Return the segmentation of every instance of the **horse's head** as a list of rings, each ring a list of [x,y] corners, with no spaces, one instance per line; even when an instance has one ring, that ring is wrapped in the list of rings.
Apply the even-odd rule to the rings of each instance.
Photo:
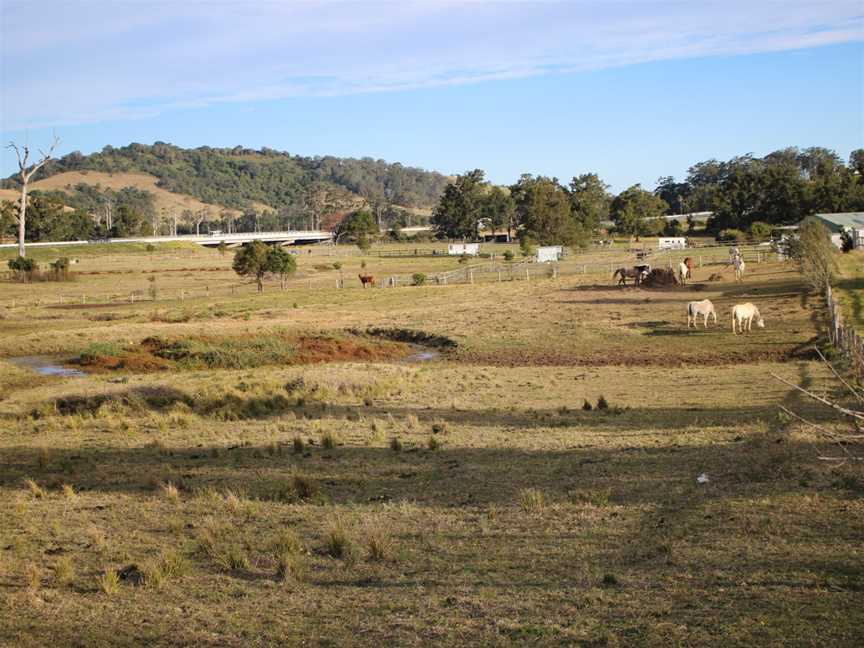
[[[765,324],[764,319],[760,316],[757,321],[756,323],[758,328],[765,328]]]

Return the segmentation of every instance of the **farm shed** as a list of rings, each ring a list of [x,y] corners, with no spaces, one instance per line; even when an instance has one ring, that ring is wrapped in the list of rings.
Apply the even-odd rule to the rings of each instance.
[[[813,217],[825,226],[831,233],[831,240],[837,247],[841,247],[841,237],[844,232],[850,232],[852,236],[854,247],[859,248],[864,247],[864,212],[847,212],[843,213],[817,213]]]
[[[479,243],[458,244],[452,243],[448,247],[448,255],[452,255],[463,256],[461,255],[476,256],[479,254]]]
[[[658,240],[658,249],[662,250],[667,249],[682,249],[687,247],[686,238],[684,237],[660,237]]]
[[[563,256],[563,246],[544,246],[537,249],[536,259],[538,263],[543,263],[560,261]]]

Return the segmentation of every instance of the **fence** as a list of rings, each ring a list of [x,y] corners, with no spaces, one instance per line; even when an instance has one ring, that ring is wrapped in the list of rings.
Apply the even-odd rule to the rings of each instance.
[[[850,363],[854,375],[859,379],[864,379],[864,342],[852,326],[845,324],[841,307],[834,297],[830,286],[827,286],[825,295],[830,321],[829,337],[832,344]]]
[[[530,258],[522,261],[502,262],[503,255],[496,254],[489,258],[448,271],[426,273],[426,283],[433,285],[469,284],[514,281],[533,281],[538,279],[583,276],[605,281],[613,285],[612,274],[616,268],[633,266],[633,254],[614,249],[602,254],[586,256],[583,261],[578,255],[571,255],[561,262],[544,264],[535,263]],[[61,292],[23,298],[6,297],[0,291],[0,307],[13,308],[48,306],[75,307],[145,302],[165,305],[198,298],[213,298],[256,293],[255,282],[208,283],[199,278],[192,287],[158,288],[158,293],[154,295],[147,289],[124,292],[78,291],[72,282]],[[720,265],[724,273],[729,267],[728,245],[658,252],[654,251],[645,260],[654,267],[672,267],[686,256],[693,257],[697,267]],[[268,286],[265,294],[280,288],[319,290],[361,287],[354,276],[345,277],[340,270],[338,276],[334,273],[316,274],[298,273],[277,288]],[[380,274],[376,272],[376,287],[385,288],[407,286],[415,283],[414,274]],[[751,247],[740,247],[741,252],[748,263],[757,263],[768,260],[770,254],[765,248]],[[406,251],[405,256],[413,256],[414,248]],[[201,270],[185,268],[177,271]],[[394,250],[400,257],[403,251]]]

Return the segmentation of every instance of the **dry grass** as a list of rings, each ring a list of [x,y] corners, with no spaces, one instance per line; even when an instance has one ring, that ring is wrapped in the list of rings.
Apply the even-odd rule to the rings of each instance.
[[[76,353],[92,342],[133,345],[152,335],[233,337],[382,327],[418,330],[454,339],[460,346],[429,362],[371,361],[120,373],[44,379],[0,365],[0,570],[9,613],[0,615],[0,643],[13,636],[15,645],[115,645],[121,636],[156,645],[275,645],[289,637],[314,645],[861,645],[859,540],[864,534],[864,481],[856,469],[818,461],[829,448],[814,432],[777,417],[778,402],[830,426],[830,418],[766,376],[770,371],[822,393],[832,389],[826,370],[806,357],[807,342],[821,334],[817,300],[800,298],[795,276],[782,266],[757,267],[742,286],[722,281],[699,292],[724,308],[736,300],[758,301],[770,315],[766,330],[733,339],[726,327],[686,332],[681,314],[693,291],[616,290],[571,277],[522,283],[373,290],[304,289],[186,301],[188,317],[150,319],[151,306],[114,305],[118,318],[94,320],[86,309],[13,309],[0,323],[0,355],[39,350]],[[227,277],[229,260],[206,251],[186,259],[155,252],[153,265],[211,264]],[[143,589],[116,582],[108,565],[142,565]],[[147,283],[135,273],[85,276],[83,285]],[[171,273],[159,292],[203,281],[205,272]],[[113,269],[149,265],[151,258],[129,254],[106,262]],[[419,259],[407,265],[424,272],[456,261]],[[371,273],[396,267],[401,262],[366,258]],[[29,595],[28,564],[39,570],[38,595]],[[300,263],[303,272],[326,260],[318,250]],[[339,257],[347,277],[361,259]],[[602,394],[609,408],[594,408]]]

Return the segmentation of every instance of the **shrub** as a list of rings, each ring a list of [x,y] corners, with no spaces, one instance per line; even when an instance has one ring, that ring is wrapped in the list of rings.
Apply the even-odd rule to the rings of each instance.
[[[523,511],[527,513],[537,513],[542,512],[545,508],[547,503],[545,493],[539,489],[533,488],[528,488],[520,491],[519,496],[519,504]]]
[[[403,448],[403,445],[401,441],[398,437],[392,437],[390,444],[390,448],[395,452],[401,452]]]
[[[469,259],[467,255],[463,253],[458,259],[458,263],[462,264],[466,264],[467,263]]]
[[[319,493],[319,488],[317,484],[313,479],[300,475],[295,475],[292,479],[292,488],[298,499],[303,500],[308,500],[316,497]]]
[[[758,240],[763,240],[768,239],[771,235],[773,227],[769,224],[761,221],[755,221],[749,225],[749,232],[751,237]]]
[[[279,580],[300,582],[305,579],[306,567],[305,559],[303,555],[292,553],[279,553],[275,555],[276,569],[276,575]]]
[[[437,451],[442,447],[442,443],[434,436],[430,436],[427,443],[427,446],[430,451]]]
[[[46,496],[46,491],[41,487],[32,479],[29,478],[25,480],[25,484],[28,489],[35,498],[42,498]]]
[[[427,280],[427,274],[418,272],[412,275],[412,285],[417,286],[421,286],[425,284]]]
[[[366,540],[369,561],[379,562],[384,561],[391,552],[392,548],[390,539],[386,533],[380,528],[376,528],[368,533]]]
[[[292,443],[293,451],[296,454],[302,454],[305,449],[305,445],[303,441],[299,436],[295,436]]]
[[[342,263],[340,262],[334,262],[332,265],[333,268],[337,270],[340,270],[342,267]]]
[[[609,408],[609,405],[607,401],[603,395],[601,395],[598,399],[596,406],[597,410],[605,410]]]
[[[504,259],[508,262],[512,262],[514,258],[514,254],[511,250],[507,249],[503,254]]]
[[[343,523],[340,519],[336,519],[329,528],[327,536],[326,553],[334,558],[344,559],[349,561],[353,559],[355,552],[354,542]]]
[[[536,244],[533,239],[527,236],[523,236],[520,241],[520,251],[523,257],[528,257],[533,256],[536,252],[535,248]]]
[[[120,583],[119,577],[116,570],[110,568],[106,568],[101,576],[97,577],[97,585],[100,590],[109,597],[112,596],[118,592]]]
[[[22,281],[31,281],[38,272],[39,268],[37,263],[33,259],[24,257],[16,257],[8,261],[8,266],[13,272],[17,280]]]
[[[446,421],[439,421],[432,424],[432,434],[445,434],[448,430]]]
[[[716,238],[718,241],[731,242],[737,243],[746,241],[747,235],[741,230],[733,228],[728,228],[720,231]]]
[[[589,401],[585,400],[581,408],[585,411],[590,411],[594,410],[592,405]]]
[[[328,431],[321,438],[321,444],[324,449],[331,450],[336,447],[336,441],[335,437],[333,433]]]
[[[69,276],[70,259],[66,257],[62,257],[49,264],[50,265],[52,278],[56,280],[66,280]]]
[[[75,574],[74,565],[70,556],[62,556],[55,562],[54,569],[54,580],[60,585],[67,585],[73,581]]]

